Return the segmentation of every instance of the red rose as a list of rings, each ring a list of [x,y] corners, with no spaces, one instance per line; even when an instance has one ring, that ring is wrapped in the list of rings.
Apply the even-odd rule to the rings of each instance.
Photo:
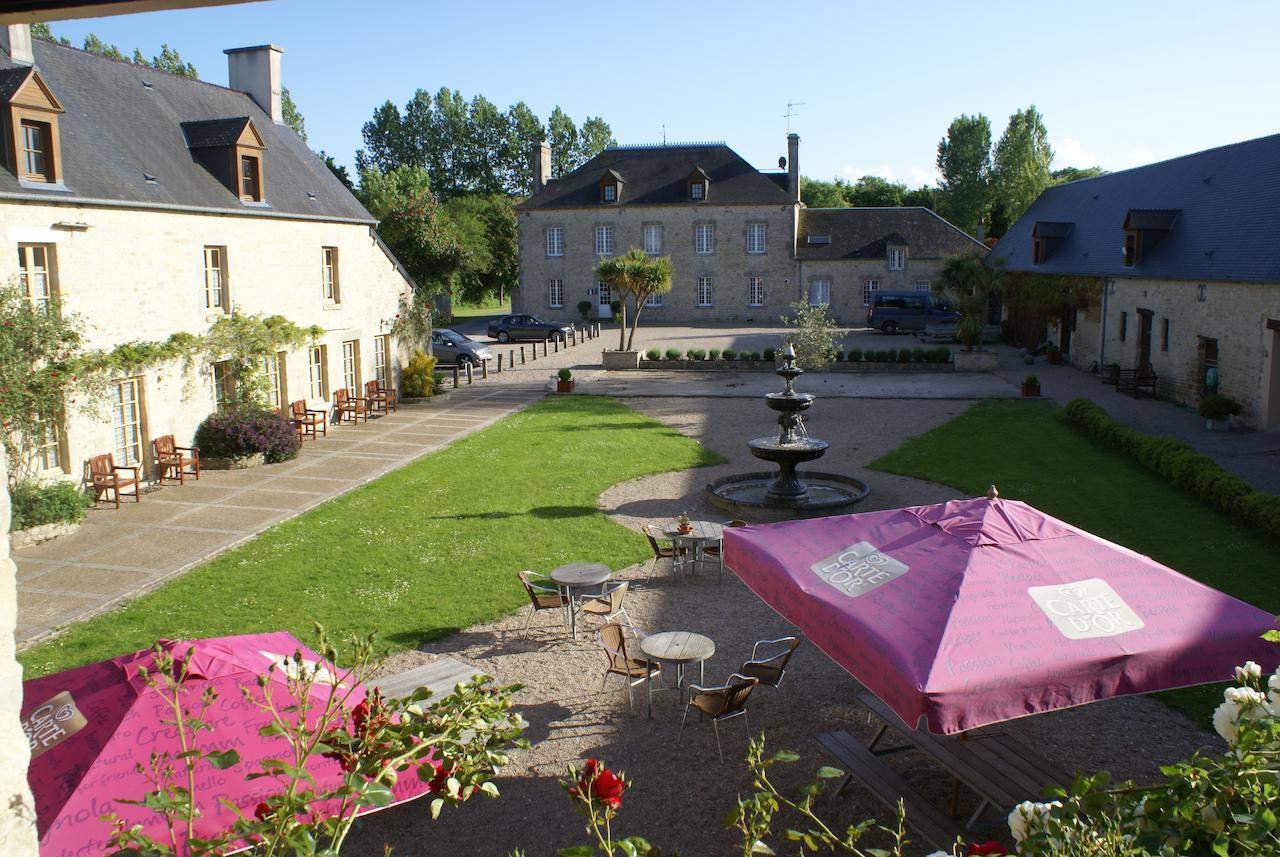
[[[592,794],[598,800],[614,808],[620,807],[622,793],[625,788],[625,783],[615,774],[607,769],[601,768],[592,783]]]
[[[263,802],[260,802],[255,809],[254,814],[257,819],[264,820],[271,814],[271,810],[267,803]]]
[[[966,857],[972,857],[972,855],[1007,855],[1008,851],[1002,844],[996,841],[988,841],[980,843],[971,843],[965,853]]]
[[[456,765],[443,763],[435,765],[435,775],[429,784],[429,790],[433,793],[447,793],[448,789],[447,784],[448,779],[454,775],[458,769]]]
[[[365,723],[368,717],[369,710],[368,701],[364,700],[359,703],[351,712],[351,718],[357,732],[362,732]]]

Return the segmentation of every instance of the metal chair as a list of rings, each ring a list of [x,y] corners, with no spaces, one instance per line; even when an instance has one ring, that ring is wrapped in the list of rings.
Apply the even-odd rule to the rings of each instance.
[[[713,544],[702,547],[702,555],[705,557],[709,556],[718,559],[719,565],[718,583],[722,583],[723,579],[724,564],[723,551],[723,542],[722,539]],[[734,519],[723,524],[724,527],[729,528],[743,527],[748,526],[748,522],[738,519]]]
[[[580,612],[602,617],[605,623],[613,622],[620,616],[630,625],[631,621],[625,609],[623,602],[629,586],[629,581],[621,581],[607,586],[599,596],[589,596],[581,600],[578,608]]]
[[[685,548],[677,546],[674,542],[670,541],[662,530],[653,525],[645,525],[642,529],[654,553],[654,558],[646,580],[651,579],[656,571],[658,563],[661,559],[670,559],[672,563],[673,575],[678,577],[678,569],[681,559],[688,552]],[[664,546],[659,543],[659,539],[670,542],[669,546]]]
[[[659,663],[645,659],[632,657],[628,654],[625,629],[630,629],[637,639],[643,637],[643,633],[633,626],[610,623],[603,626],[597,633],[597,641],[608,657],[608,664],[602,681],[601,692],[603,692],[610,675],[619,675],[627,685],[629,710],[633,712],[633,687],[642,682],[648,682],[656,675],[661,682],[661,668]],[[652,687],[648,689],[651,696]]]
[[[535,578],[539,581],[549,581],[549,577],[535,572],[526,570],[518,573],[518,577],[530,599],[531,608],[523,630],[526,634],[536,612],[553,609],[562,610],[567,606],[568,600],[557,587],[545,585],[539,582],[535,582],[530,578]]]
[[[753,646],[751,659],[742,664],[739,674],[755,678],[761,683],[776,688],[780,685],[789,661],[801,640],[799,636],[788,636],[782,638],[760,641]],[[760,653],[761,647],[772,647],[777,646],[782,648],[773,654],[762,657]]]
[[[750,732],[745,705],[753,689],[758,683],[758,679],[735,672],[724,685],[709,687],[689,685],[690,697],[685,710],[677,740],[682,736],[689,709],[696,708],[699,712],[700,718],[705,715],[711,718],[716,737],[718,753],[723,764],[724,758],[718,728],[718,722],[742,716],[749,737]]]

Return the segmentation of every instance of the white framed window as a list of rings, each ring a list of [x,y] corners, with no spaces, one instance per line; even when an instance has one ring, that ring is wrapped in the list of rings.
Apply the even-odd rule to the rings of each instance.
[[[230,307],[229,292],[227,281],[227,255],[225,246],[205,246],[204,251],[204,277],[206,310],[228,312]]]
[[[546,255],[550,257],[562,257],[564,254],[564,232],[563,227],[548,227],[546,230]]]
[[[694,231],[694,235],[695,253],[705,255],[714,253],[714,224],[707,223],[695,224]]]
[[[233,398],[234,383],[231,371],[231,365],[229,361],[219,361],[212,364],[212,392],[216,411],[224,409]]]
[[[888,249],[888,266],[890,270],[898,271],[905,269],[906,253],[906,249],[901,247],[894,247]]]
[[[878,280],[872,279],[864,281],[862,293],[862,306],[869,306],[871,302],[871,294],[879,290],[879,284]]]
[[[701,200],[705,198],[705,183],[700,181],[690,182],[689,191],[691,200]]]
[[[135,378],[115,383],[112,387],[110,395],[113,427],[114,445],[113,451],[115,463],[120,465],[133,466],[139,465],[142,459],[143,443],[141,415],[140,379]]]
[[[263,367],[267,382],[268,399],[270,406],[276,409],[282,409],[288,400],[286,385],[286,352],[280,351],[275,354],[264,358]]]
[[[698,276],[696,282],[696,305],[699,307],[709,307],[713,305],[713,286],[712,277],[708,276]]]
[[[824,307],[830,305],[830,279],[821,278],[812,280],[809,285],[809,292],[808,301],[810,306],[817,307]]]
[[[766,249],[767,224],[763,222],[752,222],[747,224],[746,239],[746,253],[751,254],[764,254]]]
[[[661,255],[663,251],[663,228],[661,224],[646,224],[643,228],[643,235],[644,249],[647,254],[653,256]]]
[[[604,184],[602,187],[602,200],[605,202],[614,202],[617,198],[617,184]]]
[[[548,296],[548,304],[550,308],[563,308],[564,304],[564,300],[563,279],[549,279]]]
[[[597,287],[598,305],[606,307],[611,305],[611,291],[609,285],[602,281],[597,281]]]
[[[654,293],[647,296],[643,306],[650,307],[660,307],[664,305],[664,294]]]
[[[38,310],[47,315],[52,311],[51,307],[56,291],[53,283],[51,262],[55,245],[37,244],[18,244],[19,266],[19,284],[24,297]]]
[[[595,227],[595,251],[597,256],[606,256],[613,255],[614,251],[614,227],[611,225],[604,225]]]
[[[61,441],[61,430],[57,422],[51,421],[41,425],[38,430],[39,434],[35,458],[35,462],[37,469],[43,472],[58,470],[63,472],[67,471],[65,458]]]
[[[373,337],[374,359],[374,376],[380,385],[389,385],[389,380],[388,372],[390,347],[390,338],[387,334]]]
[[[931,280],[916,280],[913,285],[913,291],[920,292],[931,292]]]
[[[753,276],[748,278],[748,305],[752,307],[759,307],[764,305],[765,296],[764,283],[763,277]]]
[[[309,391],[311,399],[328,400],[327,365],[327,345],[312,346],[308,351],[309,373]]]
[[[344,385],[352,397],[358,397],[360,393],[361,378],[360,373],[360,353],[358,340],[351,340],[342,342],[342,368]]]
[[[338,263],[338,247],[322,247],[322,292],[324,300],[333,303],[340,303],[340,298]]]

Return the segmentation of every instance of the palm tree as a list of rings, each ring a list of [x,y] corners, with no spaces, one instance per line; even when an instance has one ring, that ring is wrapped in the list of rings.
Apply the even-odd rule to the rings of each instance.
[[[988,266],[981,251],[953,257],[947,261],[933,287],[935,292],[943,294],[950,298],[960,315],[956,334],[969,352],[980,346],[988,318],[991,296],[999,292],[1003,274],[1002,267],[1004,260],[996,259]]]
[[[621,305],[619,350],[631,350],[641,311],[645,303],[651,296],[668,292],[672,286],[671,262],[669,257],[651,257],[640,248],[632,247],[625,255],[600,262],[595,272],[599,280],[607,285],[612,293],[617,294]],[[627,296],[633,299],[635,308],[628,335],[627,324]]]

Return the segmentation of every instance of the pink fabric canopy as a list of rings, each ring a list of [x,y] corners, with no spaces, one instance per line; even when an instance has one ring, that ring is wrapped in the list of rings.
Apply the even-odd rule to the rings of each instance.
[[[1092,535],[1016,501],[983,499],[724,530],[725,563],[761,598],[912,725],[924,717],[930,730],[944,734],[1112,697],[1233,679],[1233,667],[1251,658],[1271,670],[1280,659],[1280,647],[1260,640],[1262,632],[1280,627],[1273,615],[1193,580],[1142,555]]]
[[[22,720],[33,751],[28,777],[35,799],[42,857],[76,857],[106,853],[110,826],[99,817],[114,811],[159,841],[168,841],[160,816],[144,808],[125,804],[120,799],[140,800],[152,787],[133,767],[154,752],[177,754],[181,748],[175,730],[160,721],[174,719],[171,711],[139,675],[139,667],[154,668],[155,652],[146,650],[24,682]],[[244,699],[240,687],[247,687],[261,700],[256,681],[276,662],[272,680],[279,683],[272,696],[279,706],[290,704],[283,661],[299,650],[308,662],[322,665],[341,683],[345,674],[286,632],[278,632],[183,642],[161,641],[178,661],[194,646],[185,697],[194,705],[206,687],[213,686],[220,695],[206,716],[215,731],[200,735],[201,749],[236,749],[241,761],[222,771],[205,764],[198,767],[197,800],[202,814],[196,823],[197,835],[208,836],[231,828],[236,816],[218,801],[226,798],[250,817],[265,796],[282,790],[272,778],[246,779],[261,759],[290,757],[283,738],[259,736],[259,730],[270,718]],[[316,757],[308,767],[321,791],[339,787],[343,773],[336,761]],[[424,794],[428,785],[415,776],[402,776],[393,790],[396,803]],[[329,686],[318,681],[312,691],[318,705],[328,696]],[[357,684],[347,701],[351,708],[365,698],[364,689]],[[320,803],[319,811],[337,809]]]

